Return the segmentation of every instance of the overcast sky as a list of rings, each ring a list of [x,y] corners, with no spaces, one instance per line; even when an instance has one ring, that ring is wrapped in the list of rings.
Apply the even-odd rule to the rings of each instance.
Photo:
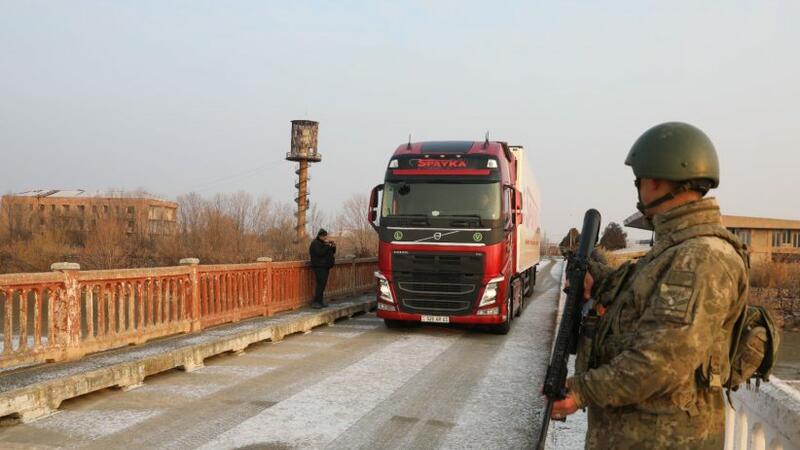
[[[311,198],[330,214],[353,193],[366,193],[380,181],[392,150],[407,140],[482,139],[488,129],[492,138],[526,146],[542,190],[543,224],[552,237],[579,223],[585,208],[597,207],[607,220],[620,221],[634,211],[633,175],[622,162],[633,141],[648,127],[667,120],[687,121],[705,130],[717,147],[721,162],[721,188],[716,192],[725,213],[800,219],[798,126],[800,115],[800,2],[680,1],[581,2],[423,1],[412,2],[198,1],[0,1],[0,192],[16,192],[31,189],[145,189],[169,199],[193,190],[206,195],[241,190],[285,202],[293,198],[293,168],[282,159],[289,146],[290,119],[320,120],[320,149],[324,162],[311,167]]]

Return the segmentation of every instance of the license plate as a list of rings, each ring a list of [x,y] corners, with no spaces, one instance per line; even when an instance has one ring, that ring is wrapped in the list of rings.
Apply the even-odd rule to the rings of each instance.
[[[449,323],[449,316],[424,315],[421,316],[421,321],[423,322],[438,323]]]

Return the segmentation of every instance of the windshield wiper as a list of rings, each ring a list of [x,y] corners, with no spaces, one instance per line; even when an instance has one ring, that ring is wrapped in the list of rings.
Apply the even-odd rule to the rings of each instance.
[[[451,215],[447,215],[447,217],[457,217],[462,218],[460,217],[471,219],[477,219],[478,226],[483,226],[482,217],[478,214],[453,214]],[[464,224],[464,226],[468,226],[471,220],[454,220],[450,222],[450,226],[458,226],[458,224]]]
[[[388,218],[397,218],[402,220],[404,225],[430,225],[430,223],[427,215],[423,214],[401,214],[397,215],[392,215]]]

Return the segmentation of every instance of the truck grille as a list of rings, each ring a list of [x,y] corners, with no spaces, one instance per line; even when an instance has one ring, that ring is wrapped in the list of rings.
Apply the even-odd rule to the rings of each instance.
[[[442,312],[450,314],[456,313],[464,311],[468,312],[471,305],[468,301],[435,300],[416,299],[403,299],[403,305],[410,310],[420,313],[435,312]]]
[[[483,276],[483,253],[426,253],[422,254],[394,253],[392,261],[393,277],[401,311],[419,314],[433,314],[464,315],[469,314],[477,298],[478,287]]]
[[[472,284],[442,283],[423,282],[421,283],[409,282],[402,282],[398,283],[400,290],[410,293],[423,294],[467,294],[473,291],[476,287]]]

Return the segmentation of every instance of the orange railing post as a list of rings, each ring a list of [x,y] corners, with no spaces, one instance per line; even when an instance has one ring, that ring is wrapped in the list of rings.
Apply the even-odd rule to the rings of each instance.
[[[54,310],[52,316],[54,320],[55,343],[63,348],[64,358],[69,359],[80,358],[83,354],[80,347],[81,339],[81,309],[80,305],[81,297],[80,288],[77,278],[77,274],[80,270],[80,265],[76,263],[60,262],[51,264],[51,270],[62,274],[64,278],[64,289],[60,291],[59,296],[54,303]]]
[[[197,258],[184,258],[179,261],[179,265],[189,267],[191,271],[189,275],[190,281],[190,289],[189,308],[191,324],[190,331],[193,332],[201,330],[202,328],[200,317],[200,294],[198,272],[198,266],[201,261]]]
[[[351,296],[356,294],[358,290],[357,280],[356,263],[356,256],[352,254],[347,256],[351,263],[349,280],[350,282],[350,289],[348,289],[349,293]]]
[[[263,306],[263,316],[268,316],[272,315],[271,303],[272,301],[272,258],[268,257],[260,257],[256,259],[258,263],[264,266],[264,272],[258,277],[259,301],[261,306]]]

